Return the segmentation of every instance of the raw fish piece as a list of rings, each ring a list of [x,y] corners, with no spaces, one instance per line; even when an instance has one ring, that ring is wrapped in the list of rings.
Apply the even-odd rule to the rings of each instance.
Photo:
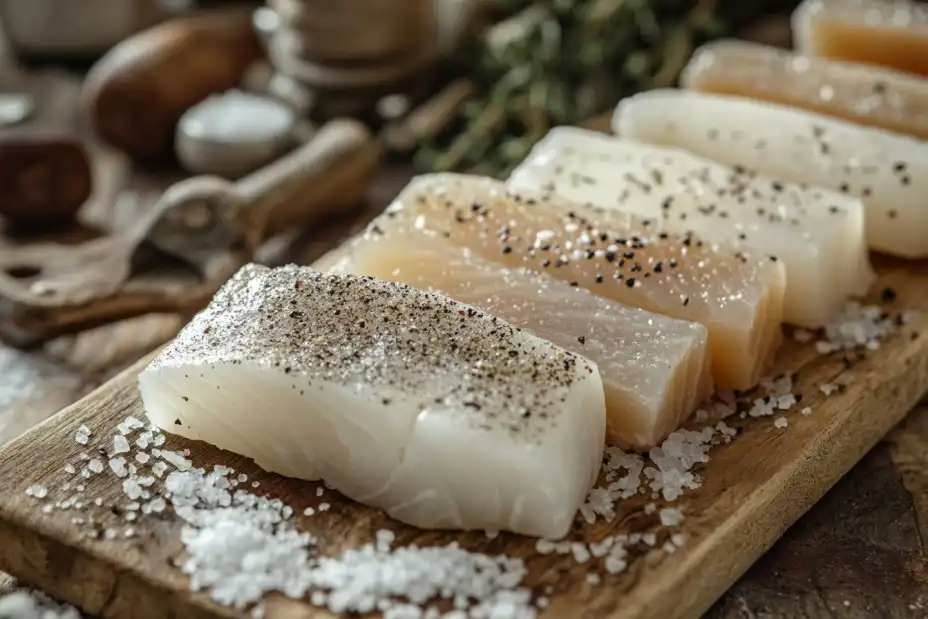
[[[848,297],[865,293],[874,279],[865,244],[863,207],[858,199],[830,191],[777,182],[671,148],[660,147],[577,128],[561,127],[551,130],[510,177],[507,184],[518,189],[539,189],[555,192],[571,200],[662,218],[663,230],[677,233],[694,232],[706,241],[726,244],[760,255],[775,255],[784,262],[787,276],[784,321],[804,327],[820,327],[845,307]]]
[[[619,135],[655,144],[678,147],[704,157],[759,173],[781,181],[791,181],[826,188],[861,198],[865,207],[867,241],[869,248],[908,258],[928,257],[928,142],[903,135],[859,125],[780,105],[755,101],[745,98],[669,89],[661,89],[638,94],[619,102],[614,118],[614,128]]]
[[[596,362],[605,388],[608,443],[644,451],[660,442],[675,429],[712,393],[706,328],[699,324],[677,320],[622,305],[548,276],[525,269],[511,269],[482,258],[467,248],[461,248],[411,230],[404,230],[401,222],[383,217],[374,223],[380,233],[359,235],[326,258],[333,272],[372,276],[438,292],[485,311],[554,344]]]
[[[471,249],[477,254],[512,268],[531,268],[618,302],[668,316],[705,325],[709,332],[713,380],[722,388],[747,388],[755,384],[782,340],[781,325],[785,280],[782,262],[767,259],[753,260],[729,251],[718,251],[690,235],[651,234],[646,223],[618,211],[577,204],[539,192],[518,192],[507,189],[504,183],[487,178],[455,174],[434,174],[415,178],[387,210],[387,218],[401,220],[403,225]],[[376,225],[367,234],[378,234]]]
[[[792,25],[795,48],[799,51],[811,55],[879,65],[915,74],[928,76],[928,6],[906,0],[806,0],[793,12]]]
[[[928,79],[875,66],[802,55],[778,48],[744,41],[725,40],[708,43],[698,49],[681,75],[681,85],[690,90],[742,96],[788,105],[862,124],[928,139]]]
[[[164,431],[203,441],[254,459],[262,468],[292,477],[323,480],[356,501],[382,508],[394,518],[422,528],[507,530],[529,535],[555,537],[566,534],[601,465],[605,427],[604,391],[596,365],[472,307],[400,284],[346,275],[326,275],[307,267],[289,266],[275,269],[250,264],[238,272],[138,378],[148,418]]]

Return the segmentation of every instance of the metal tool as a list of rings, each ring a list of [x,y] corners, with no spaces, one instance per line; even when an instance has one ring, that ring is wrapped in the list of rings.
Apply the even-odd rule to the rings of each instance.
[[[48,244],[0,249],[0,299],[27,307],[48,309],[85,304],[118,293],[133,273],[133,259],[141,247],[154,247],[194,268],[203,282],[223,283],[240,265],[248,261],[265,238],[299,223],[314,221],[360,199],[377,170],[380,149],[365,126],[356,121],[339,119],[322,126],[314,139],[271,164],[233,183],[215,176],[196,177],[173,184],[133,226],[112,236],[75,246]]]

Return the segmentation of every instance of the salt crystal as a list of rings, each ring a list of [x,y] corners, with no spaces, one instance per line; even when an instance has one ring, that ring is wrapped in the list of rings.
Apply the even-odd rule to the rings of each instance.
[[[675,534],[671,535],[671,542],[678,548],[682,547],[685,542],[685,538],[684,534],[680,533]]]
[[[330,504],[328,503],[323,502],[318,505],[318,511],[321,512],[328,511],[330,508]]]
[[[111,458],[108,463],[110,468],[114,474],[120,477],[125,477],[129,474],[126,466],[126,462],[125,458],[118,457],[116,458]]]
[[[316,495],[317,497],[321,497],[322,496],[324,492],[324,488],[320,486],[321,487],[317,487],[316,491]]]
[[[683,518],[682,512],[678,509],[674,508],[664,508],[660,510],[659,516],[661,524],[665,526],[677,526],[682,522]]]
[[[48,492],[44,486],[37,484],[33,484],[28,487],[25,491],[26,495],[37,499],[41,499],[46,497]]]
[[[674,554],[678,548],[675,544],[668,540],[669,541],[665,542],[662,548],[663,551],[668,554]]]
[[[237,481],[241,483],[247,482],[248,478],[249,477],[245,474],[239,474],[237,478]]]
[[[775,427],[780,428],[786,428],[788,425],[788,421],[786,417],[778,417],[774,422]]]
[[[167,462],[175,467],[179,471],[183,472],[189,470],[191,467],[191,462],[185,458],[181,453],[169,451],[161,451],[160,457]]]
[[[92,458],[87,464],[87,468],[91,473],[96,474],[102,473],[104,469],[104,465],[103,462],[96,458]]]
[[[824,383],[818,388],[825,396],[829,396],[833,393],[838,390],[837,386],[831,383]]]
[[[117,431],[122,435],[127,435],[136,430],[144,427],[144,423],[133,417],[129,416],[117,426]]]
[[[485,536],[489,539],[496,539],[499,535],[499,531],[497,530],[485,530]]]
[[[167,464],[161,461],[157,461],[159,462],[154,463],[151,468],[152,472],[156,477],[161,478],[167,470]]]
[[[806,416],[811,415],[812,412],[812,408],[807,406],[808,407],[804,407],[801,411],[801,414]]]
[[[601,578],[598,574],[594,573],[588,573],[586,576],[586,582],[591,585],[595,586],[601,584]]]
[[[76,469],[74,465],[70,463],[67,463],[64,468],[64,472],[68,474],[72,474],[72,475],[76,473]]]
[[[131,449],[128,441],[125,436],[121,435],[117,435],[113,437],[113,454],[121,454],[128,453]]]
[[[75,434],[75,441],[79,444],[83,445],[87,445],[89,441],[91,434],[90,429],[85,425],[81,425],[77,430]]]
[[[43,505],[41,511],[45,514],[49,514],[53,512],[54,508],[54,506],[50,504],[45,504],[47,505]]]
[[[811,341],[814,337],[814,333],[805,329],[796,329],[793,333],[793,339],[798,342],[803,343],[807,343]]]
[[[656,534],[652,532],[642,534],[641,539],[643,543],[649,546],[653,547],[656,543]]]
[[[555,549],[555,544],[553,541],[541,538],[536,541],[535,548],[538,553],[543,555],[547,555],[553,553]]]
[[[305,516],[311,516],[315,514],[315,509],[311,507],[307,507],[303,512],[304,517]]]
[[[137,453],[135,457],[136,461],[141,464],[145,464],[150,461],[150,457],[148,454],[144,453]]]

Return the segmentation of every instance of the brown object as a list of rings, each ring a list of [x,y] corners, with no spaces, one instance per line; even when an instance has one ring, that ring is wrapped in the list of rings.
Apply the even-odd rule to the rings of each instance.
[[[795,50],[809,55],[883,66],[918,75],[928,76],[928,8],[923,3],[904,0],[889,2],[885,0],[805,0],[794,13],[792,23]]]
[[[261,57],[261,48],[251,24],[250,12],[242,10],[227,10],[176,19],[154,27],[120,43],[96,63],[87,76],[83,92],[84,105],[92,127],[101,138],[139,160],[156,161],[172,156],[175,127],[183,112],[212,94],[238,87],[249,64]]]
[[[295,226],[315,222],[359,201],[377,172],[379,147],[364,126],[354,120],[338,120],[323,126],[312,140],[277,161],[235,183],[216,177],[195,177],[169,187],[158,202],[125,232],[77,246],[46,244],[0,251],[0,296],[12,304],[3,327],[6,337],[20,343],[148,312],[186,312],[203,306],[216,289],[242,264],[250,259],[264,239]],[[131,259],[145,241],[193,268],[199,278],[133,280]],[[14,278],[14,273],[34,271],[29,278]]]
[[[268,5],[276,11],[280,18],[282,26],[281,33],[291,40],[289,49],[302,60],[324,64],[351,63],[382,60],[389,57],[400,56],[417,47],[427,38],[435,38],[435,0],[301,0],[268,0]]]
[[[80,141],[64,133],[28,127],[0,130],[0,213],[6,221],[17,227],[36,228],[52,228],[71,221],[92,192],[92,174],[88,153]]]
[[[251,462],[201,443],[170,437],[164,449],[190,448],[195,465],[224,464],[259,482],[261,491],[292,506],[297,514],[321,500],[331,504],[331,510],[300,521],[303,527],[324,541],[326,555],[366,542],[381,528],[393,529],[403,544],[432,544],[459,540],[464,547],[494,554],[501,551],[525,557],[529,571],[526,583],[537,591],[551,585],[550,605],[543,617],[584,617],[588,619],[697,619],[792,524],[912,408],[928,387],[928,314],[923,314],[849,369],[838,355],[819,357],[812,344],[789,343],[779,357],[777,371],[794,371],[802,403],[787,414],[790,426],[778,429],[770,418],[727,421],[741,429],[731,444],[713,447],[708,464],[697,470],[704,484],[675,503],[686,516],[678,530],[686,536],[683,546],[670,556],[658,547],[634,546],[627,571],[592,587],[585,581],[593,563],[578,563],[570,556],[538,555],[534,540],[505,534],[491,541],[484,534],[424,533],[392,521],[381,512],[355,504],[330,491],[323,499],[314,498],[317,485],[263,473]],[[249,616],[210,604],[206,596],[191,594],[179,570],[171,565],[182,553],[176,520],[144,518],[131,524],[139,534],[138,541],[100,541],[88,539],[72,522],[73,512],[58,510],[46,515],[24,492],[31,483],[48,487],[53,502],[71,495],[56,489],[67,479],[60,467],[81,452],[112,444],[113,428],[128,415],[142,418],[136,378],[147,358],[94,393],[0,450],[0,568],[51,594],[104,617],[216,619]],[[613,524],[578,525],[569,539],[595,541],[619,532],[654,530],[658,517],[644,513],[650,496],[642,495],[620,503]],[[899,296],[894,307],[928,310],[928,268],[882,268],[880,287],[891,286]],[[104,506],[86,508],[85,514],[104,527],[128,525],[109,509],[126,501],[117,479],[108,475],[90,480],[87,496],[104,498]],[[333,616],[303,603],[270,596],[266,616],[320,618]],[[92,430],[92,442],[86,446],[75,443],[75,430],[83,423]],[[825,382],[844,385],[839,392],[826,397],[818,388]],[[813,410],[808,417],[798,413],[805,405]]]
[[[911,75],[874,66],[803,55],[774,47],[739,40],[721,40],[703,45],[695,52],[681,76],[681,87],[711,93],[740,96],[787,105],[861,124],[928,139],[928,80]]]

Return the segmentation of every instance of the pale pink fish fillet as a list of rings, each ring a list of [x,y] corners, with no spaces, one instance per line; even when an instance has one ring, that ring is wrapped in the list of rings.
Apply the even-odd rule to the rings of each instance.
[[[768,259],[752,260],[731,251],[719,251],[693,237],[651,233],[643,222],[621,213],[577,204],[544,193],[510,191],[499,181],[470,175],[440,174],[416,177],[386,211],[386,218],[402,220],[404,226],[466,248],[483,257],[512,268],[528,267],[624,304],[675,318],[703,324],[708,329],[713,379],[718,387],[742,389],[755,385],[773,357],[782,339],[781,328],[785,279],[782,263]],[[373,225],[365,234],[375,235],[381,232]]]
[[[700,324],[678,320],[628,307],[529,269],[511,269],[485,259],[469,250],[405,228],[401,221],[382,216],[373,223],[382,233],[358,236],[325,257],[315,266],[339,273],[351,273],[404,283],[422,289],[444,293],[460,302],[477,307],[535,335],[597,363],[604,384],[607,413],[607,442],[626,448],[646,451],[679,427],[710,394],[712,387],[706,329]]]

